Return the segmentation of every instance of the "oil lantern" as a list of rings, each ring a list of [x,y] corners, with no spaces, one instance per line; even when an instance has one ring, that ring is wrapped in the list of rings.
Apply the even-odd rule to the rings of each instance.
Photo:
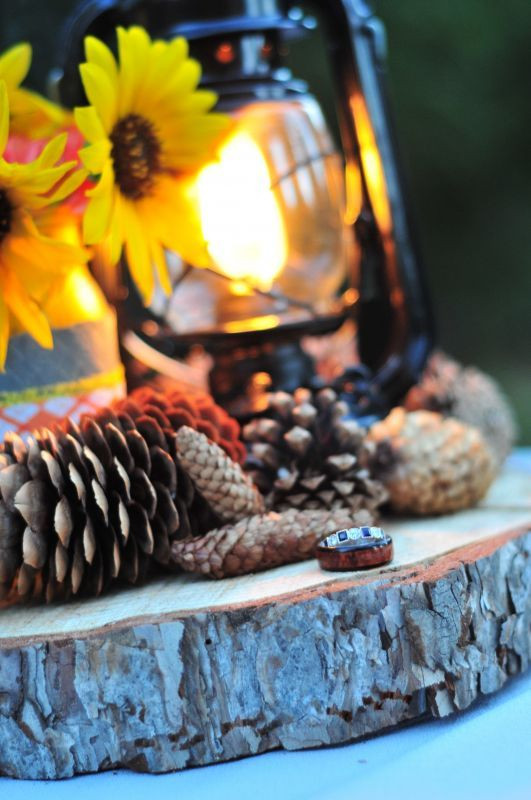
[[[235,123],[216,160],[204,166],[195,177],[194,197],[211,260],[210,269],[195,269],[174,253],[167,254],[174,286],[169,297],[157,292],[151,307],[144,309],[130,286],[121,310],[122,340],[125,352],[137,365],[193,383],[206,378],[215,397],[238,417],[259,409],[262,389],[270,386],[287,390],[319,382],[311,341],[321,342],[346,325],[356,347],[333,380],[358,416],[385,413],[418,378],[431,348],[432,328],[430,308],[397,156],[385,88],[385,32],[365,0],[322,0],[304,9],[279,0],[90,0],[81,4],[69,22],[58,83],[61,100],[71,106],[83,99],[75,65],[82,59],[82,38],[89,33],[112,43],[115,25],[143,24],[153,37],[168,38],[183,34],[190,43],[190,51],[203,67],[202,84],[219,94],[218,108],[233,115]],[[320,25],[334,91],[336,118],[328,122],[306,83],[294,76],[289,63],[290,45]],[[207,364],[202,373],[196,363]]]

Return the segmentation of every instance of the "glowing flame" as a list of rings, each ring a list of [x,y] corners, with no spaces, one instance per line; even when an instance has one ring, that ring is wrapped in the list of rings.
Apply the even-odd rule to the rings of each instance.
[[[235,281],[243,281],[262,290],[269,290],[287,261],[287,239],[281,212],[271,187],[271,182],[266,160],[260,148],[248,133],[240,131],[233,134],[220,150],[218,160],[204,167],[198,176],[197,185],[200,218],[203,232],[215,269]]]
[[[367,187],[372,207],[378,224],[383,234],[389,234],[392,229],[392,221],[383,166],[376,142],[375,136],[364,99],[361,94],[354,94],[351,98],[351,106],[353,111],[360,148],[360,156],[367,183]]]

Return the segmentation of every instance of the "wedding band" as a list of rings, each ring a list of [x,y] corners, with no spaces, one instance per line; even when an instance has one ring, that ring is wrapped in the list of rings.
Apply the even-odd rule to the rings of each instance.
[[[341,530],[326,537],[317,547],[317,557],[323,569],[331,571],[348,571],[384,565],[393,558],[393,545],[391,537],[384,532],[382,528],[374,526],[363,526]]]

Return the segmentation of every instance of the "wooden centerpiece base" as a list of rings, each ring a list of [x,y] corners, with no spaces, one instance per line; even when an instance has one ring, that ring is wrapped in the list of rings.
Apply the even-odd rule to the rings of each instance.
[[[60,778],[119,767],[152,772],[163,772],[232,759],[278,748],[299,749],[347,742],[414,719],[443,716],[466,708],[479,696],[498,690],[510,677],[527,669],[531,655],[531,476],[510,468],[503,474],[480,509],[435,519],[384,521],[384,528],[394,537],[395,555],[391,564],[359,573],[325,573],[312,561],[242,578],[213,582],[182,575],[87,602],[41,607],[16,607],[0,610],[0,773],[21,778]]]

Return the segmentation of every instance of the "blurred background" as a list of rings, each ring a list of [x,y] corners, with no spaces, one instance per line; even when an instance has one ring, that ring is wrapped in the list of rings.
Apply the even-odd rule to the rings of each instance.
[[[472,0],[463,3],[379,0],[373,4],[387,26],[389,45],[389,77],[400,146],[405,163],[436,312],[440,344],[463,363],[473,363],[495,376],[502,383],[518,414],[522,443],[531,444],[531,154],[530,150],[531,110],[531,3],[527,0],[505,0],[504,4]],[[0,0],[0,49],[23,39],[32,42],[35,54],[28,84],[43,91],[48,70],[54,65],[61,23],[76,4],[73,0]],[[331,109],[323,56],[308,42],[299,44],[296,58],[305,76],[325,106]]]

